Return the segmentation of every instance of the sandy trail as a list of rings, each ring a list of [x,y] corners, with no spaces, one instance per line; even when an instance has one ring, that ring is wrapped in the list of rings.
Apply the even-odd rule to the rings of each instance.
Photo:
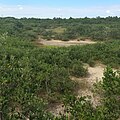
[[[78,45],[92,44],[93,44],[97,43],[88,39],[84,40],[86,41],[83,41],[79,40],[81,41],[73,40],[68,41],[54,40],[48,40],[50,41],[46,40],[38,40],[37,43],[42,45],[49,46],[62,46],[60,47],[65,46]]]
[[[86,78],[85,79],[85,80],[87,84],[87,86],[85,90],[81,90],[81,88],[78,92],[78,96],[90,96],[91,97],[91,101],[94,107],[100,104],[100,96],[95,94],[95,93],[92,92],[93,86],[93,84],[97,82],[102,81],[103,74],[105,67],[104,65],[97,65],[94,67],[88,67],[89,76]]]
[[[88,77],[84,78],[74,78],[73,76],[72,80],[76,80],[80,85],[80,89],[79,89],[77,94],[79,95],[77,96],[90,96],[91,98],[91,102],[92,102],[94,107],[98,105],[99,105],[100,96],[96,95],[92,92],[93,86],[93,84],[97,82],[102,81],[103,74],[105,67],[104,65],[100,64],[99,64],[94,67],[88,67],[88,73],[89,73]]]
[[[100,64],[98,65],[94,66],[96,67],[88,67],[88,71],[89,75],[88,78],[86,78],[88,82],[88,83],[92,84],[91,85],[97,81],[97,82],[102,80],[104,69],[107,67],[105,65]]]
[[[83,78],[79,78],[71,77],[72,80],[74,80],[79,83],[80,87],[80,88],[77,92],[78,96],[90,96],[91,98],[91,102],[92,102],[94,107],[98,105],[99,105],[100,96],[97,95],[97,96],[92,92],[93,84],[97,82],[102,81],[103,74],[105,67],[104,65],[100,64],[99,64],[94,67],[88,67],[88,69],[89,75],[87,77]],[[54,108],[51,108],[50,111],[55,115],[59,115],[59,113],[64,113],[64,107],[61,106],[63,105],[58,105],[54,106]]]

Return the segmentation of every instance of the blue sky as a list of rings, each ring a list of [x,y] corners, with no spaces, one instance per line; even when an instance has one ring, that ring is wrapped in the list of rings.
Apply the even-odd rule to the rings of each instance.
[[[103,17],[110,16],[120,16],[120,0],[0,0],[0,16],[11,16],[20,18],[21,17],[35,17],[46,18],[61,17],[65,18],[74,17],[95,17],[99,16]]]

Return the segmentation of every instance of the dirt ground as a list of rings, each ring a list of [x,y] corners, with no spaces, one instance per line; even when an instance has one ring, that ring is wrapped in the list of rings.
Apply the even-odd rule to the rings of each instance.
[[[94,67],[89,67],[88,65],[88,69],[89,75],[87,77],[83,78],[79,78],[71,77],[72,80],[74,80],[80,84],[80,89],[78,89],[77,93],[79,98],[79,96],[90,96],[91,98],[91,102],[92,102],[94,107],[97,107],[95,106],[99,105],[100,96],[97,95],[97,96],[92,92],[93,84],[97,82],[102,81],[103,73],[106,66],[101,64],[98,64]],[[59,113],[64,113],[64,107],[61,106],[63,105],[57,105],[55,106],[53,107],[55,108],[50,108],[50,112],[51,112],[55,115],[59,115]]]
[[[78,89],[77,93],[78,97],[81,96],[90,96],[91,98],[91,102],[92,102],[94,107],[97,107],[95,106],[99,105],[100,96],[97,95],[97,96],[92,92],[93,84],[102,80],[104,70],[106,66],[102,64],[97,64],[97,65],[93,67],[87,66],[89,75],[87,77],[83,78],[79,78],[71,77],[71,80],[74,80],[79,83],[80,87],[80,89]],[[38,45],[41,44],[39,45],[52,46],[58,46],[60,47],[65,46],[78,45],[94,44],[97,43],[88,39],[84,40],[86,41],[79,40],[81,41],[75,40],[66,41],[56,40],[49,40],[51,41],[45,40],[39,40],[37,41]],[[64,112],[64,108],[62,104],[57,104],[55,105],[54,105],[50,108],[47,110],[49,111],[55,115],[58,116],[60,112],[62,115]]]
[[[94,107],[98,105],[99,105],[100,97],[100,96],[95,94],[95,93],[92,92],[93,86],[93,84],[97,82],[102,81],[103,74],[104,72],[105,66],[101,64],[98,65],[94,66],[96,67],[88,67],[88,71],[89,73],[88,78],[87,76],[84,80],[86,81],[87,86],[85,90],[81,90],[81,88],[78,92],[78,96],[90,96],[91,98],[91,102],[92,102]],[[79,80],[81,80],[80,78]]]
[[[54,40],[41,40],[43,39],[37,41],[37,43],[41,45],[50,46],[62,46],[60,47],[65,46],[78,45],[92,44],[97,43],[88,39],[84,40],[86,41],[79,40],[81,41],[73,40],[68,41]]]

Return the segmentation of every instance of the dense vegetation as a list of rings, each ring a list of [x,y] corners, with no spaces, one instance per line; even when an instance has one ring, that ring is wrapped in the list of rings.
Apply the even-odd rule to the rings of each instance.
[[[97,93],[101,96],[101,105],[94,107],[89,99],[85,97],[76,98],[76,91],[80,85],[71,79],[71,76],[78,77],[84,77],[88,75],[88,69],[85,67],[86,63],[93,67],[97,62],[101,62],[106,65],[119,69],[120,67],[120,35],[119,28],[120,18],[116,17],[98,18],[63,19],[59,18],[49,19],[35,19],[33,18],[29,19],[25,18],[17,19],[9,17],[7,18],[0,18],[0,83],[0,115],[2,114],[3,120],[25,120],[28,118],[31,120],[117,120],[120,116],[120,75],[119,71],[114,73],[111,68],[107,67],[104,73],[103,82],[100,82],[95,85],[94,90]],[[88,38],[96,40],[105,40],[105,42],[95,44],[91,45],[77,46],[63,47],[37,47],[30,42],[32,40],[38,39],[37,37],[48,39],[59,39],[63,40],[74,39],[84,39]],[[65,114],[58,117],[47,111],[50,105],[56,103],[60,103],[64,104],[65,110]]]
[[[48,105],[52,103],[58,102],[65,102],[66,109],[71,113],[70,120],[74,119],[76,120],[81,119],[85,120],[92,119],[106,120],[115,119],[119,117],[119,111],[120,113],[119,105],[120,101],[119,96],[120,76],[108,69],[105,74],[105,78],[103,78],[104,82],[100,84],[101,88],[104,92],[103,106],[99,106],[97,109],[93,108],[90,102],[82,98],[78,99],[71,96],[75,96],[74,91],[77,85],[74,81],[70,80],[70,76],[82,77],[87,75],[87,69],[83,67],[84,62],[85,63],[91,64],[91,61],[95,63],[96,61],[100,61],[106,64],[108,64],[116,67],[120,67],[120,41],[113,41],[106,43],[92,45],[80,46],[76,46],[56,48],[36,47],[29,42],[21,39],[10,37],[5,35],[1,35],[0,42],[0,87],[1,92],[0,93],[0,107],[4,119],[11,120],[26,119],[27,116],[32,120],[37,120],[41,119],[45,120],[50,119],[67,119],[67,116],[62,116],[58,118],[54,118],[54,116],[46,111]],[[100,114],[102,116],[97,116]]]
[[[114,39],[120,39],[120,19],[119,17],[115,17],[99,18],[101,17],[93,18],[80,18],[76,19],[72,18],[66,19],[57,18],[51,19],[39,19],[31,18],[27,19],[27,18],[16,19],[11,17],[6,17],[8,18],[0,18],[0,33],[6,33],[11,36],[17,36],[29,39],[30,40],[34,40],[39,38],[48,39],[48,40],[53,39],[68,40],[72,39],[85,40],[85,39],[100,40],[100,41]]]

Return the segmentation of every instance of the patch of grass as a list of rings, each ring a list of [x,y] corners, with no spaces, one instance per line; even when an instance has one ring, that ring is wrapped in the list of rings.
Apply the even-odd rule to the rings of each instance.
[[[58,27],[56,29],[55,27],[52,31],[59,34],[65,33],[63,32],[67,29],[66,28]]]

